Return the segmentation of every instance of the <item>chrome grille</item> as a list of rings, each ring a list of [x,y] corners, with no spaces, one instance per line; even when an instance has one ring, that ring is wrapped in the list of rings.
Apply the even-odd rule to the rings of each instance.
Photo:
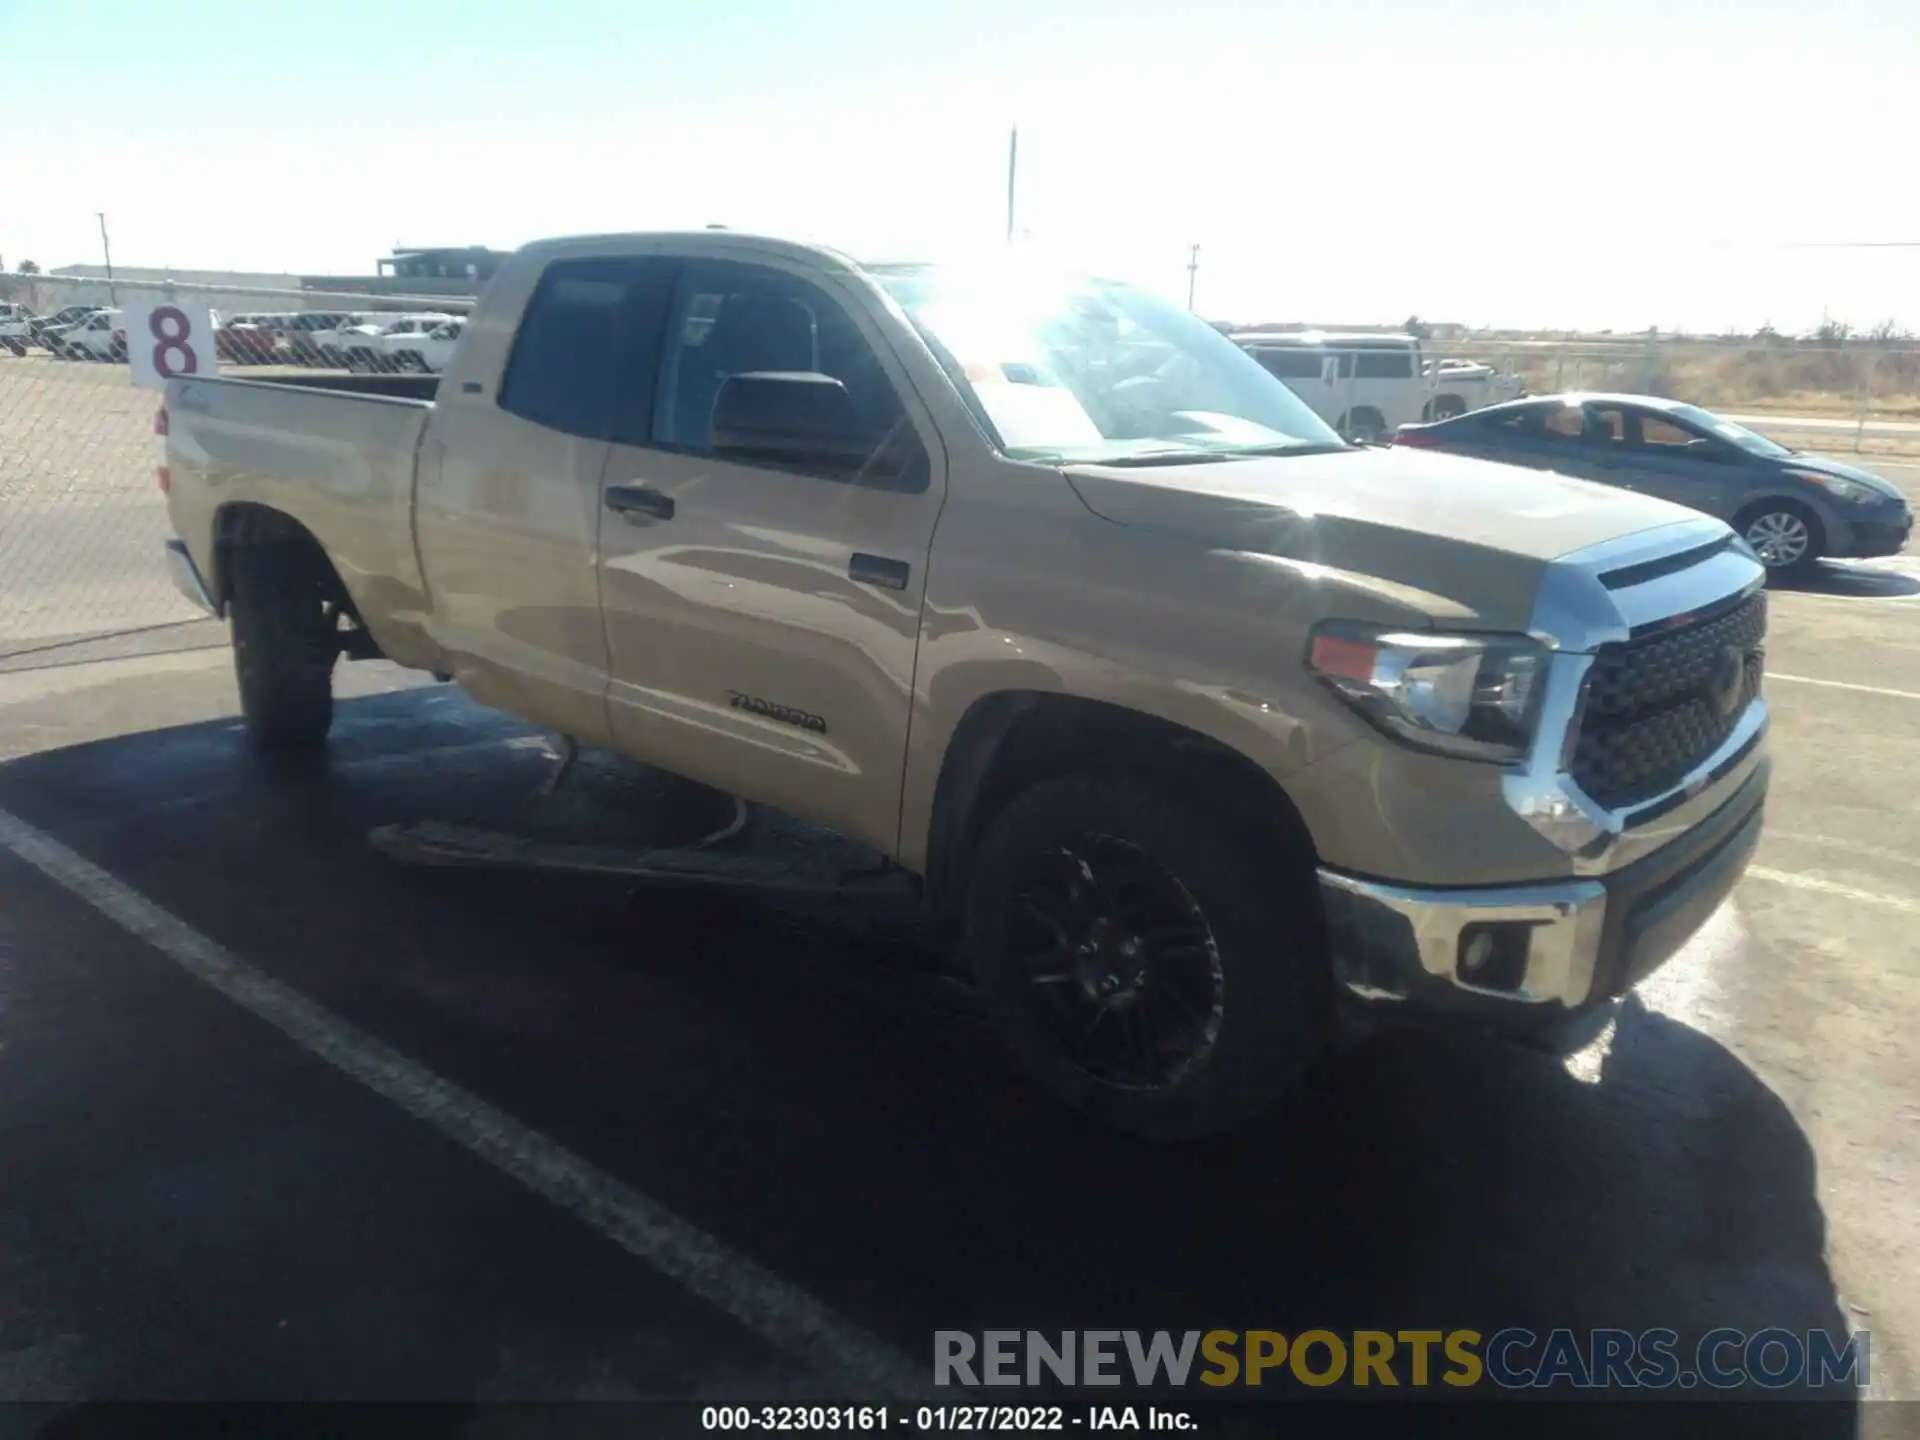
[[[1767,597],[1760,591],[1727,610],[1673,630],[1602,647],[1593,660],[1571,768],[1572,777],[1593,800],[1610,807],[1635,803],[1670,789],[1726,739],[1761,687]]]

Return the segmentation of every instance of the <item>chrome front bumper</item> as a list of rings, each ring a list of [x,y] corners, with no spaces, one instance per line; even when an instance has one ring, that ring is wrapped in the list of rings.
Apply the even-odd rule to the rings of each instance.
[[[1733,890],[1760,836],[1770,765],[1757,739],[1731,789],[1716,789],[1717,808],[1682,835],[1630,864],[1592,877],[1492,888],[1426,888],[1396,885],[1321,869],[1319,879],[1335,976],[1348,997],[1371,1006],[1468,1015],[1526,1027],[1621,996],[1678,950]],[[1480,933],[1499,934],[1516,962],[1491,983],[1476,983],[1465,951],[1469,941]]]
[[[176,538],[170,538],[165,543],[165,553],[168,570],[173,583],[183,596],[209,614],[218,616],[221,612],[184,542]]]

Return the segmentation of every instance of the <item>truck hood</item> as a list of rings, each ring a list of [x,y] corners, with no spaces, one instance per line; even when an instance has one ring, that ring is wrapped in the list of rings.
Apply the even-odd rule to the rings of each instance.
[[[1512,629],[1526,626],[1543,571],[1553,559],[1619,537],[1701,519],[1697,513],[1669,503],[1547,473],[1462,457],[1394,448],[1148,467],[1073,466],[1067,478],[1088,508],[1110,522],[1179,536],[1212,549],[1251,553],[1314,568],[1311,573],[1373,591],[1440,621]]]

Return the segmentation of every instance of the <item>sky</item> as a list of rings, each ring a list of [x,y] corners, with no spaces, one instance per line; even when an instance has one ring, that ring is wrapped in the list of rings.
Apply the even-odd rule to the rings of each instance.
[[[1385,324],[1406,319],[1585,330],[1812,328],[1826,315],[1862,327],[1890,319],[1920,331],[1920,248],[1814,248],[1827,242],[1920,241],[1920,187],[1911,177],[1920,53],[1917,0],[1476,0],[1337,0],[1327,4],[1112,0],[700,0],[540,0],[0,0],[0,260],[53,266],[100,259],[97,211],[107,211],[118,265],[363,274],[396,244],[510,246],[551,234],[726,225],[824,241],[863,258],[940,258],[1005,245],[1008,129],[1020,127],[1016,228],[1032,248],[1184,299],[1190,245],[1199,244],[1195,302],[1213,318]]]

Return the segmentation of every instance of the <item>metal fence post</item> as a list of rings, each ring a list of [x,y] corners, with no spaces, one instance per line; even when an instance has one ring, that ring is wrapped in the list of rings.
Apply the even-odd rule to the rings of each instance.
[[[1871,403],[1873,381],[1880,359],[1880,352],[1872,351],[1863,369],[1858,401],[1858,409],[1854,449],[1856,454],[1862,452],[1864,429]]]

